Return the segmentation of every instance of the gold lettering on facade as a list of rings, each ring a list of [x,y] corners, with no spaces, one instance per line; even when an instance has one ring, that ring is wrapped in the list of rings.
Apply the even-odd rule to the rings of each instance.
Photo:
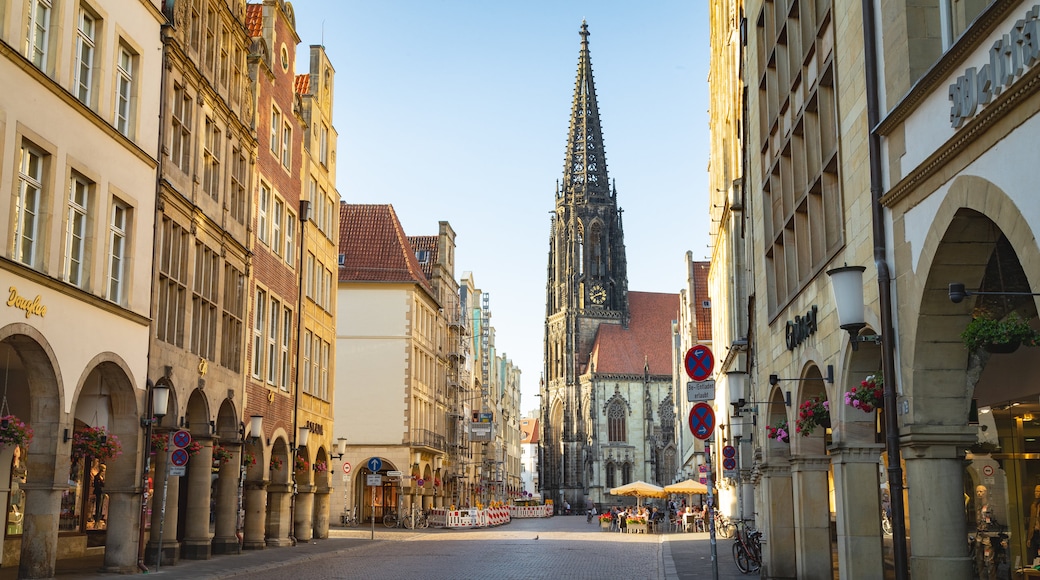
[[[47,307],[41,303],[41,296],[37,295],[34,299],[31,300],[18,294],[17,288],[14,285],[9,288],[9,297],[6,303],[7,306],[19,309],[25,311],[25,317],[29,318],[34,314],[40,316],[41,318],[45,317]]]

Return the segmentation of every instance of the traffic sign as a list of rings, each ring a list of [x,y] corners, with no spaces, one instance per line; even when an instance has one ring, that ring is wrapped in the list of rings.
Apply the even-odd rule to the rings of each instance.
[[[687,383],[687,398],[689,402],[707,401],[711,401],[715,399],[715,380],[707,380],[705,381],[691,381]]]
[[[715,413],[711,406],[707,403],[701,402],[692,407],[689,417],[689,425],[693,436],[701,440],[706,440],[711,437],[715,426]]]
[[[422,478],[418,478],[416,482],[417,486],[422,487],[423,487],[425,482]]]
[[[374,473],[380,471],[382,464],[381,460],[377,457],[373,457],[367,462],[367,466],[370,471]]]
[[[187,463],[188,459],[188,453],[183,449],[175,449],[171,454],[170,459],[171,463],[175,466],[183,466]]]
[[[725,445],[722,450],[722,455],[727,458],[731,458],[735,457],[736,451],[733,445]]]
[[[387,477],[401,477],[403,476],[403,472],[399,471],[389,471],[386,473]]]
[[[170,465],[168,469],[168,476],[175,477],[182,476],[186,475],[186,466],[182,465]]]
[[[685,367],[688,374],[694,381],[702,381],[710,377],[714,367],[714,357],[710,349],[707,346],[699,345],[689,349],[685,357]]]
[[[344,474],[349,474],[351,471],[351,465],[349,462],[345,462],[342,467]]]
[[[725,457],[722,462],[724,470],[734,470],[736,467],[736,462],[735,458],[731,457]]]
[[[382,485],[382,476],[378,474],[368,474],[366,480],[367,486],[377,487]]]
[[[191,442],[191,436],[189,431],[183,430],[179,430],[173,434],[173,443],[175,447],[182,449],[188,446]]]

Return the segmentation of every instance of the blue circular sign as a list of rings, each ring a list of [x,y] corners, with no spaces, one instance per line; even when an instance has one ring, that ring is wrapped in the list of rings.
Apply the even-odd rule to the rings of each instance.
[[[702,381],[710,377],[714,367],[714,358],[713,354],[709,348],[703,345],[699,345],[689,349],[685,357],[685,367],[688,374],[694,381]]]
[[[185,430],[180,430],[175,432],[173,436],[173,442],[176,447],[181,448],[187,447],[191,442],[191,436],[189,432]]]
[[[690,412],[689,421],[690,428],[693,436],[701,440],[705,440],[711,437],[715,426],[715,413],[711,406],[706,403],[702,402],[694,405]]]
[[[188,453],[183,449],[175,449],[171,454],[170,460],[173,465],[178,466],[182,466],[186,464],[188,460]]]
[[[367,466],[370,471],[375,473],[381,470],[382,464],[381,460],[377,457],[373,457],[367,462]]]

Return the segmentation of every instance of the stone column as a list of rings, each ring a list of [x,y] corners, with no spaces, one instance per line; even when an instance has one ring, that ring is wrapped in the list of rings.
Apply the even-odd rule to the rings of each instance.
[[[145,563],[149,565],[155,565],[158,559],[160,537],[162,542],[162,559],[159,566],[175,565],[179,559],[180,549],[177,536],[179,513],[178,509],[179,497],[179,476],[168,476],[169,460],[169,451],[157,453],[154,459],[155,472],[153,484],[154,494],[152,501],[152,508],[149,540],[146,546]]]
[[[293,534],[297,542],[309,542],[313,536],[314,485],[301,484],[297,486],[298,492],[295,497],[294,518]]]
[[[57,545],[61,494],[67,487],[67,481],[60,487],[53,482],[32,482],[31,471],[29,481],[21,486],[25,493],[25,509],[23,515],[23,532],[18,573],[19,579],[42,579],[54,577],[57,554]]]
[[[267,492],[267,481],[246,481],[243,488],[245,516],[243,535],[243,550],[257,550],[265,548]]]
[[[228,461],[220,463],[215,504],[215,532],[212,547],[213,554],[237,554],[241,552],[241,546],[237,533],[238,508],[239,504],[239,482],[242,475],[241,457],[242,447],[241,443],[228,443],[223,446],[233,455]]]
[[[762,578],[779,579],[796,579],[796,553],[791,547],[795,545],[794,530],[794,516],[791,468],[786,459],[770,458],[769,463],[761,463],[761,498],[766,507],[764,511],[768,516],[764,532],[763,551]]]
[[[11,472],[14,450],[14,446],[9,445],[0,447],[0,505],[7,506],[9,502],[11,488],[10,484],[11,480]],[[6,536],[7,527],[5,514],[4,522],[0,527],[0,544],[1,546]],[[3,550],[0,550],[0,565],[3,561]]]
[[[964,456],[962,450],[975,442],[976,432],[967,426],[936,426],[905,426],[901,437],[906,479],[909,498],[905,503],[909,509],[909,543],[913,548],[910,556],[910,575],[914,578],[969,578],[972,564],[963,542],[954,540],[967,538],[968,534],[964,511]]]
[[[106,485],[105,492],[109,497],[106,524],[107,531],[102,572],[126,574],[137,572],[138,544],[138,532],[140,524],[140,505],[141,497],[140,490],[135,487],[128,488]],[[123,468],[132,469],[132,466],[119,466]]]
[[[266,519],[266,546],[277,547],[291,546],[291,542],[289,538],[289,521],[291,501],[291,483],[271,483],[268,487],[268,499]]]
[[[205,560],[211,557],[212,538],[210,530],[212,464],[213,460],[213,438],[206,437],[193,439],[201,444],[201,450],[189,459],[188,473],[188,495],[186,503],[186,515],[185,534],[181,550],[182,559]]]
[[[314,514],[313,537],[319,539],[325,539],[329,537],[331,496],[331,489],[327,487],[316,490],[314,497]]]
[[[879,578],[884,576],[880,520],[880,482],[878,472],[878,459],[884,447],[880,445],[851,447],[838,446],[830,450],[834,474],[836,513],[838,569],[840,578],[851,580]]]
[[[820,546],[830,546],[830,515],[828,475],[830,460],[828,456],[802,455],[791,457],[792,485],[794,502],[795,530],[795,547],[798,578],[830,578],[833,573],[833,564],[831,550],[821,550]]]

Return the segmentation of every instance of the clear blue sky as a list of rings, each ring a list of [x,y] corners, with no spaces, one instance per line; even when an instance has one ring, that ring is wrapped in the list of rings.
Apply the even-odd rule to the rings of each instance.
[[[499,353],[507,356],[522,370],[522,411],[534,409],[543,362],[543,332],[550,215],[557,180],[561,179],[583,18],[587,22],[609,177],[616,182],[624,226],[630,290],[678,293],[685,283],[684,254],[689,250],[698,261],[708,258],[708,3],[701,0],[348,0],[298,0],[293,2],[301,41],[297,72],[306,72],[307,46],[323,43],[336,70],[334,124],[338,130],[337,185],[341,198],[349,203],[392,203],[408,235],[436,235],[439,220],[447,220],[457,233],[456,276],[471,270],[478,288],[488,293]]]

